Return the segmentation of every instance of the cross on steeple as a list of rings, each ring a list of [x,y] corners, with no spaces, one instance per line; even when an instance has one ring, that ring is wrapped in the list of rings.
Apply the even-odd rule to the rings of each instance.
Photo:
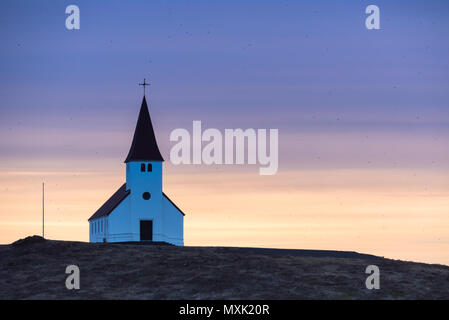
[[[144,97],[145,95],[145,86],[149,86],[151,84],[147,83],[146,84],[146,80],[144,77],[144,82],[143,83],[139,83],[139,85],[143,86],[143,87]]]

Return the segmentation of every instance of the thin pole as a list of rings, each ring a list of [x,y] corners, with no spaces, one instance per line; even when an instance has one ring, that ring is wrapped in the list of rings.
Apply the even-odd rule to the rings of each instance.
[[[42,184],[42,235],[43,239],[45,237],[44,230],[44,208],[45,210],[44,203],[44,181]]]

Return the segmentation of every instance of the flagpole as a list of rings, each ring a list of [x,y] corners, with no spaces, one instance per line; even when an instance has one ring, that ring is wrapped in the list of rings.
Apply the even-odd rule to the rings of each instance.
[[[45,207],[44,206],[44,181],[42,184],[42,237],[45,238],[44,233],[44,211]]]

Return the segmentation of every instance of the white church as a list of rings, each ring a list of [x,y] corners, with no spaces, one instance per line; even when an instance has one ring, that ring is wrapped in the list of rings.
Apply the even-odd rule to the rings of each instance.
[[[89,219],[89,236],[90,242],[162,242],[180,246],[183,246],[183,222],[184,214],[162,190],[162,181],[163,159],[157,144],[146,100],[144,95],[130,151],[125,161],[126,165],[126,181]]]

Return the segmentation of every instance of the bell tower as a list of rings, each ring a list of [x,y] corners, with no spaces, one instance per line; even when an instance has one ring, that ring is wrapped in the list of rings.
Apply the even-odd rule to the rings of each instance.
[[[164,160],[159,150],[155,136],[145,96],[144,95],[142,102],[134,135],[130,150],[125,161],[126,165],[126,189],[130,191],[132,233],[136,235],[140,235],[140,239],[135,239],[135,241],[140,241],[142,236],[141,227],[142,223],[152,223],[152,241],[158,241],[158,234],[163,231],[162,206],[162,165]]]

